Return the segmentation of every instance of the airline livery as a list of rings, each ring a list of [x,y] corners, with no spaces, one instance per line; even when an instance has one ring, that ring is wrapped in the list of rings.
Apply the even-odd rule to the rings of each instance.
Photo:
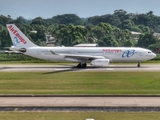
[[[78,62],[77,68],[86,68],[88,61],[91,65],[96,66],[105,67],[109,66],[110,61],[111,62],[138,62],[137,68],[138,67],[140,67],[140,62],[152,59],[156,57],[156,54],[155,54],[151,51],[147,49],[142,48],[130,47],[41,47],[36,45],[29,40],[14,24],[7,24],[7,26],[13,45],[10,49],[17,52],[17,51],[23,54],[37,58],[45,60],[56,61],[67,61]]]

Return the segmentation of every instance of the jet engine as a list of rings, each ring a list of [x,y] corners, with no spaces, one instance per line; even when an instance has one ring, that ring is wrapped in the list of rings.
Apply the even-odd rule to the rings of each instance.
[[[109,66],[110,60],[108,59],[96,59],[91,61],[91,65],[96,66],[102,66],[106,67]]]

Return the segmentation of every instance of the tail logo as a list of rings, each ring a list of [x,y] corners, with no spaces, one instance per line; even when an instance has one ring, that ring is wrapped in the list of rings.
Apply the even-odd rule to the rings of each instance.
[[[14,37],[15,42],[15,46],[19,43],[21,42],[25,44],[28,42],[19,34],[17,30],[16,31],[12,25],[11,25],[7,27],[9,28],[9,30],[17,37]]]
[[[14,37],[14,46],[18,46],[16,45],[20,43],[20,42],[18,38],[16,37]]]

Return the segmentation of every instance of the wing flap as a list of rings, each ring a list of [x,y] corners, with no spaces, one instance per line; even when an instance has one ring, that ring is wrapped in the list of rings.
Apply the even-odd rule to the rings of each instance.
[[[76,55],[70,54],[68,55],[63,55],[67,58],[80,59],[87,59],[85,60],[94,59],[104,59],[104,57],[103,56],[99,56],[85,55]]]
[[[50,52],[54,55],[60,55],[66,57],[64,58],[69,58],[81,60],[85,60],[96,59],[105,59],[105,57],[101,56],[85,55],[81,55],[73,54],[58,54],[50,50]]]

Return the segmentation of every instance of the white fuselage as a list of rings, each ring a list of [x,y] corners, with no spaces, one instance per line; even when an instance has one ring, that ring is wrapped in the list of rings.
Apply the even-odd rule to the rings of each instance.
[[[113,62],[135,62],[144,61],[152,59],[156,56],[154,53],[149,50],[141,48],[131,47],[29,47],[25,53],[24,54],[41,59],[54,61],[69,61],[78,62],[82,61],[79,59],[69,58],[65,57],[66,53],[68,55],[87,55],[98,56],[102,56],[106,58],[104,59],[108,59]],[[50,52],[53,51],[56,53],[55,55]],[[64,56],[62,55],[65,54]]]

